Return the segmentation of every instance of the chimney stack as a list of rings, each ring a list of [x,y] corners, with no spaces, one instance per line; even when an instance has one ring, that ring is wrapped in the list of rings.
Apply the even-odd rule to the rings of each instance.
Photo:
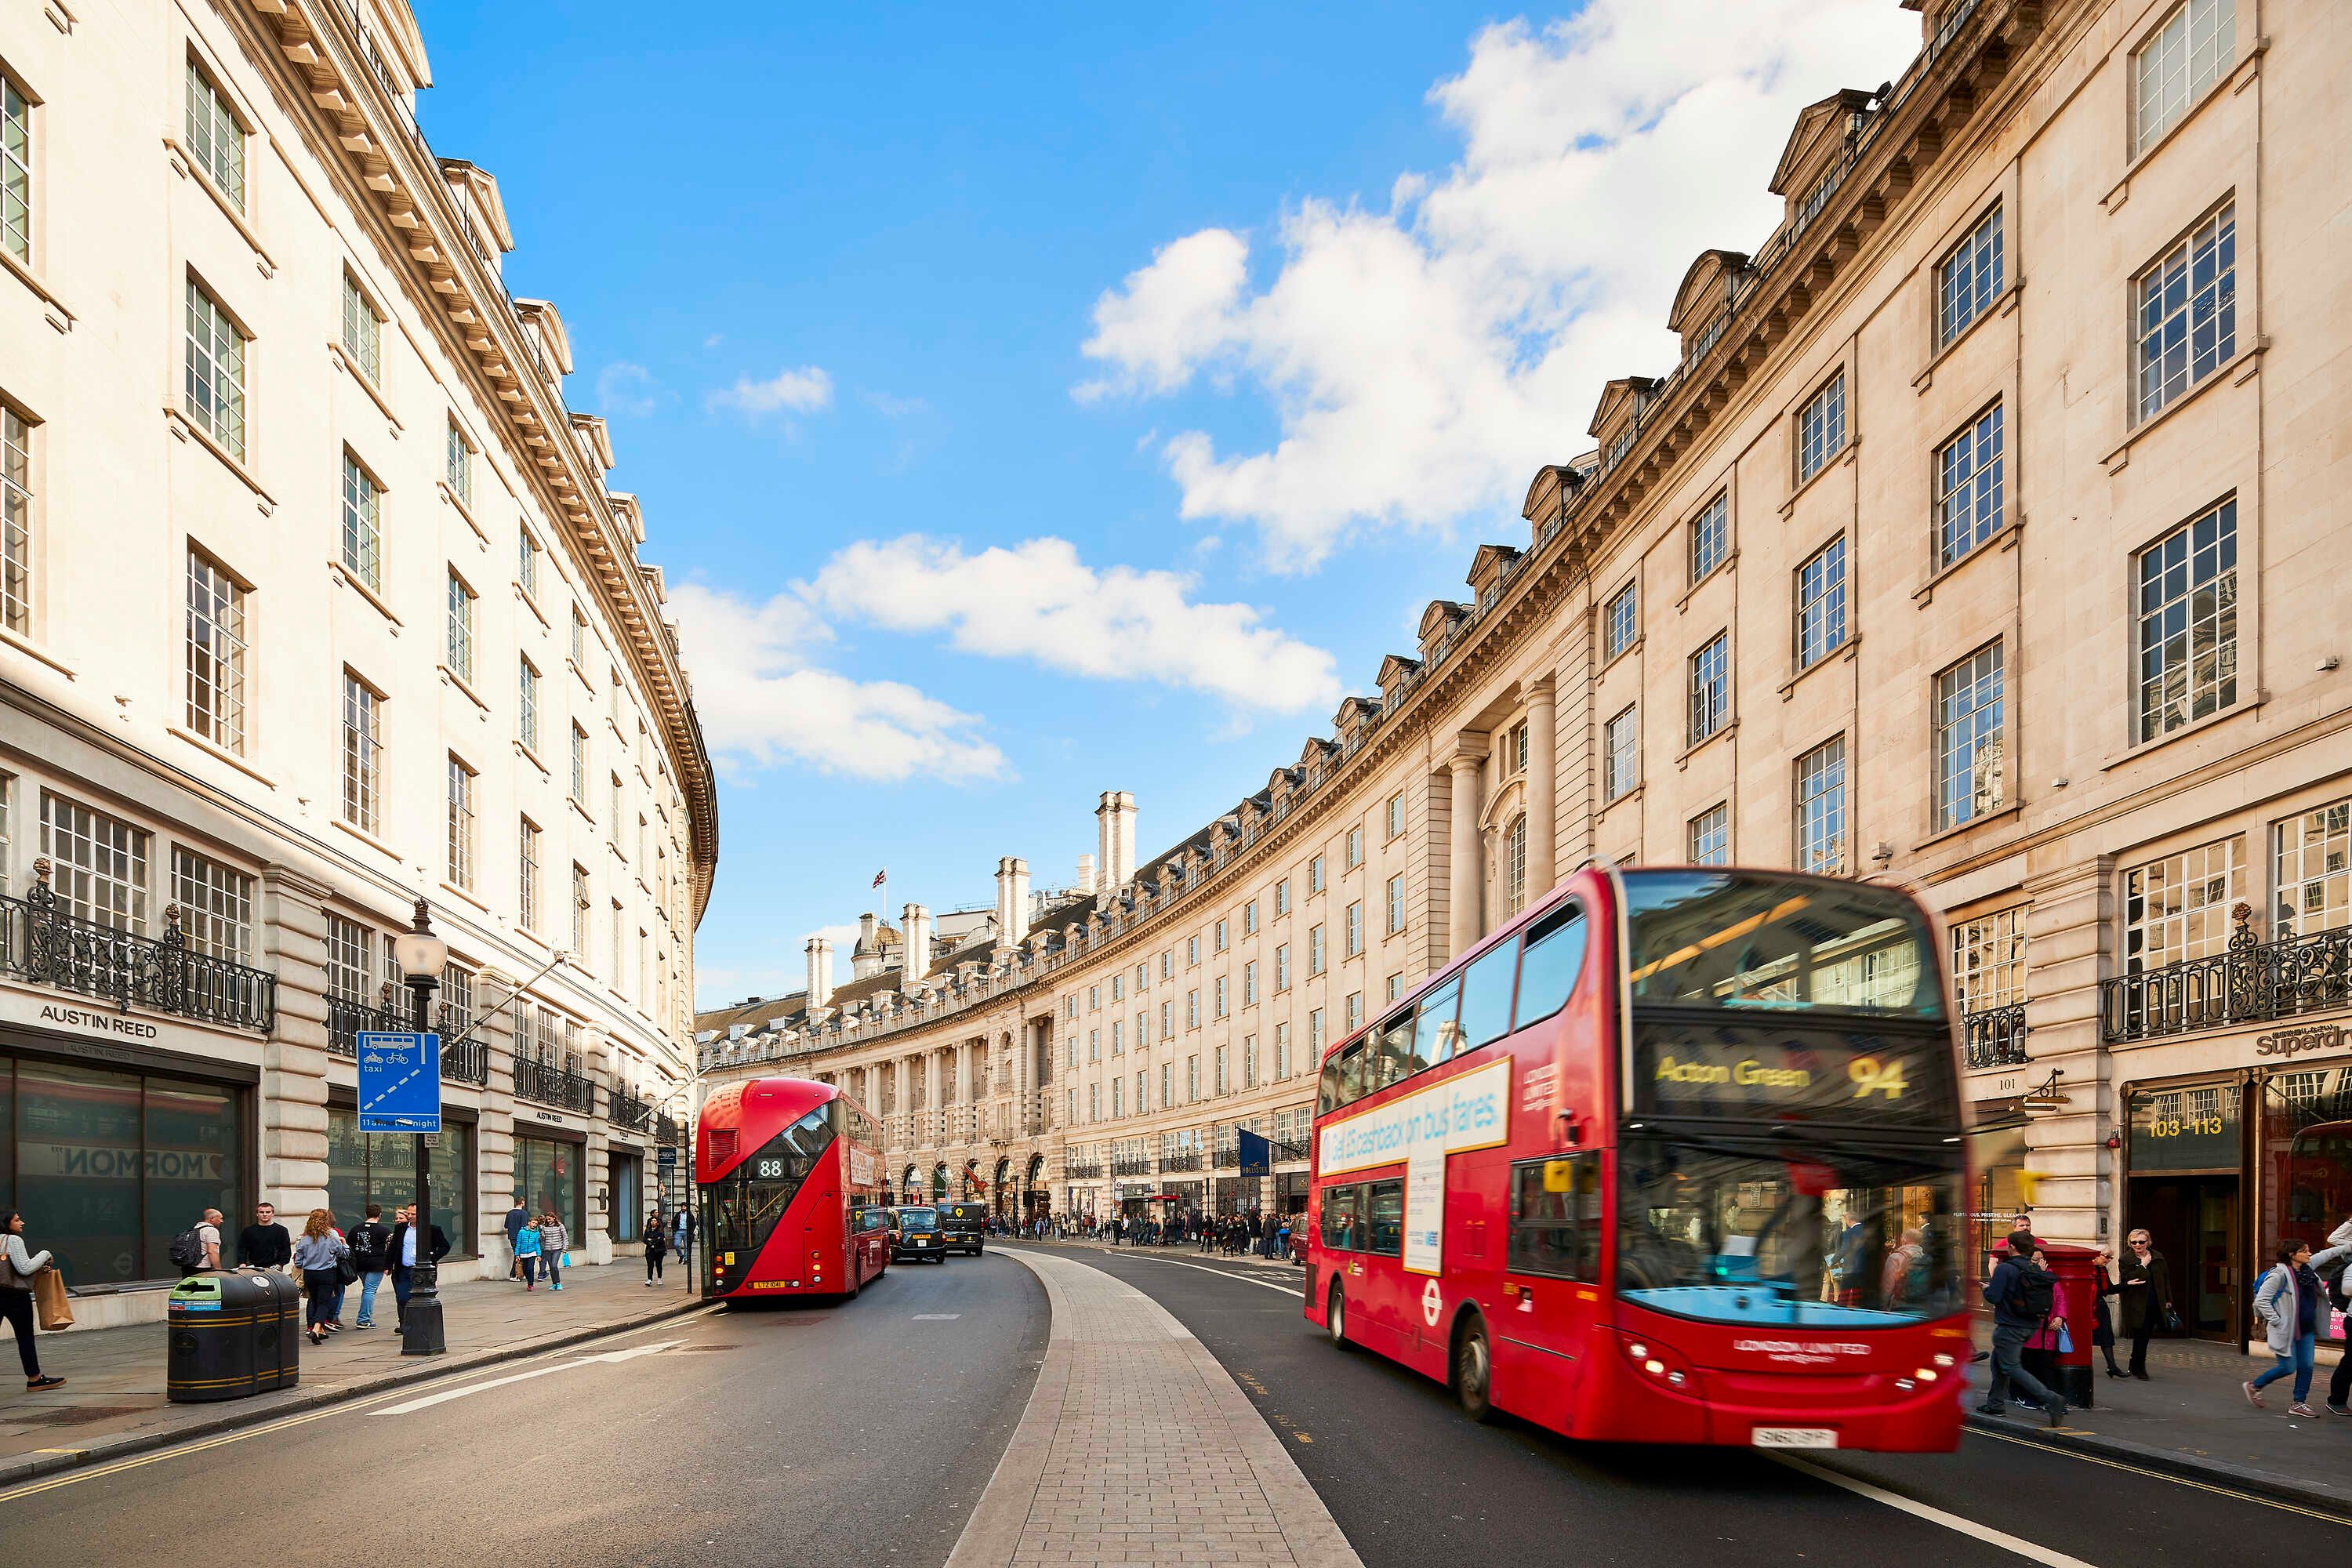
[[[1090,895],[1101,890],[1097,877],[1097,860],[1094,855],[1082,855],[1078,859],[1076,870],[1076,883],[1078,890]]]
[[[1000,942],[1008,949],[1024,936],[1030,922],[1031,890],[1029,868],[1024,858],[1013,858],[1011,862],[1008,904],[1013,922],[1000,932]]]
[[[919,903],[908,902],[902,910],[902,963],[900,991],[910,994],[921,981],[929,967],[930,944],[930,918],[927,907]]]
[[[830,941],[823,937],[812,935],[805,943],[807,1008],[812,1013],[827,1004],[832,989],[832,952]]]
[[[1098,805],[1098,860],[1102,879],[1098,890],[1108,892],[1125,885],[1134,876],[1136,805],[1133,794],[1123,791],[1102,793]]]

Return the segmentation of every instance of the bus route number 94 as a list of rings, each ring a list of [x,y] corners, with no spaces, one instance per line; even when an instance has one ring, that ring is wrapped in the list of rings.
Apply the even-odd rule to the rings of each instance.
[[[1876,1057],[1863,1056],[1853,1058],[1848,1067],[1849,1077],[1854,1085],[1854,1100],[1865,1100],[1874,1094],[1882,1095],[1890,1102],[1900,1099],[1906,1086],[1904,1064],[1900,1061],[1883,1062]]]

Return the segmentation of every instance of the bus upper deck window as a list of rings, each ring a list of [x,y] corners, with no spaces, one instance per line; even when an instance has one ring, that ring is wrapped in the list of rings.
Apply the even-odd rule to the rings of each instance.
[[[1419,1007],[1412,1040],[1410,1071],[1445,1062],[1454,1052],[1458,1033],[1456,1016],[1461,983],[1458,977],[1425,998]]]
[[[1362,1041],[1346,1050],[1338,1062],[1339,1101],[1342,1105],[1351,1102],[1370,1091],[1363,1073],[1366,1045]]]
[[[1380,1028],[1376,1036],[1375,1053],[1368,1062],[1363,1092],[1371,1093],[1400,1080],[1412,1070],[1411,1059],[1414,1027],[1414,1014],[1409,1009]]]
[[[1520,966],[1514,1030],[1523,1028],[1560,1010],[1573,989],[1583,963],[1587,942],[1587,925],[1582,910],[1572,906],[1556,912],[1528,931]]]

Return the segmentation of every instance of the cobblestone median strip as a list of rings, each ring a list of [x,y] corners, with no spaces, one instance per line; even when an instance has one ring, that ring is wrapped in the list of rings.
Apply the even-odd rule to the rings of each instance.
[[[1328,1511],[1232,1377],[1179,1321],[1142,1292],[1085,1262],[1005,1247],[999,1250],[1039,1276],[1053,1313],[1046,1356],[1019,1426],[952,1553],[947,1568],[1127,1568],[1132,1565],[1218,1563],[1247,1568],[1362,1568]]]

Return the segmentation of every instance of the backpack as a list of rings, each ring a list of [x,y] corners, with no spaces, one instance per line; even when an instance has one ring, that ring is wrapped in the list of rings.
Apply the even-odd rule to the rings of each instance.
[[[206,1249],[198,1227],[190,1227],[174,1237],[168,1250],[168,1259],[175,1267],[187,1273],[200,1271],[207,1266]]]
[[[2020,1315],[2037,1321],[2046,1320],[2054,1303],[2054,1275],[2029,1265],[2021,1265],[2014,1277],[2011,1304]]]
[[[2334,1261],[2319,1271],[2326,1299],[2336,1310],[2352,1310],[2352,1294],[2347,1294],[2347,1264],[2352,1264],[2352,1258]]]

